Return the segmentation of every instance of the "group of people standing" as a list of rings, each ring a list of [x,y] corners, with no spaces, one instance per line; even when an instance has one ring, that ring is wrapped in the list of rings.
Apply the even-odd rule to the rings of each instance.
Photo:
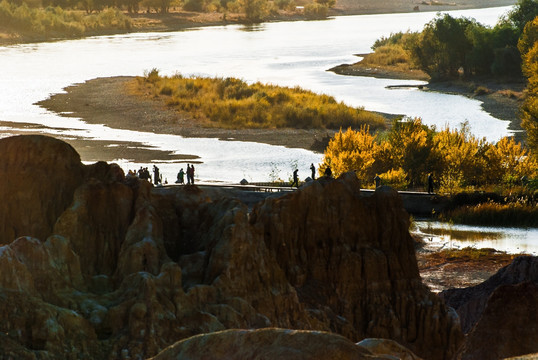
[[[152,177],[148,168],[149,167],[140,167],[139,171],[133,170],[129,170],[128,176],[138,176],[138,178],[151,182],[155,185],[163,185],[162,176],[160,170],[157,166],[153,165],[153,179]],[[194,165],[187,164],[187,171],[185,172],[182,167],[177,176],[176,184],[184,184],[184,178],[186,174],[187,180],[187,184],[194,184],[194,178],[195,170]],[[165,185],[167,182],[165,180]]]
[[[194,185],[194,176],[195,170],[194,165],[187,164],[187,171],[185,172],[182,167],[178,173],[177,178],[176,184],[184,184],[184,178],[186,174],[187,180],[187,184],[192,185]]]

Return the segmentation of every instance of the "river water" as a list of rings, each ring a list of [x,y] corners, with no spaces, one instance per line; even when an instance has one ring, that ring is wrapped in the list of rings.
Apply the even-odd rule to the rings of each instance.
[[[436,221],[422,220],[415,220],[412,232],[420,236],[428,246],[439,249],[461,249],[466,247],[483,248],[491,248],[513,254],[522,254],[538,255],[538,228],[516,228],[476,226],[445,223]]]
[[[10,127],[9,122],[37,124],[48,127],[44,133],[64,138],[74,137],[113,141],[134,141],[158,149],[199,156],[202,163],[197,167],[197,175],[201,180],[238,181],[244,178],[250,181],[267,181],[270,173],[276,169],[282,179],[287,179],[296,165],[301,169],[300,174],[307,176],[310,163],[320,163],[322,156],[309,151],[246,142],[220,141],[213,139],[186,139],[178,136],[111,129],[102,125],[89,125],[77,119],[63,117],[33,105],[70,85],[98,77],[125,75],[138,76],[155,67],[163,74],[170,75],[174,74],[228,77],[237,77],[249,82],[261,81],[286,86],[298,86],[321,93],[332,95],[338,100],[353,106],[363,106],[369,110],[423,117],[425,123],[439,126],[457,126],[468,119],[474,133],[493,141],[509,133],[507,121],[496,119],[481,110],[479,102],[457,96],[426,92],[410,89],[386,90],[386,85],[405,84],[418,84],[422,82],[339,76],[325,70],[339,64],[356,62],[357,58],[352,54],[368,52],[375,39],[398,31],[421,30],[424,24],[434,18],[435,13],[416,12],[405,14],[347,16],[321,21],[307,21],[268,23],[253,27],[235,25],[203,28],[179,32],[134,34],[94,37],[85,39],[0,47],[0,121],[8,122],[0,131],[6,134]],[[493,25],[510,7],[450,12],[455,16],[472,17],[485,24]],[[159,163],[165,178],[173,180],[182,163]],[[115,159],[124,168],[137,168],[142,165],[135,159]]]
[[[510,133],[507,121],[496,119],[481,110],[479,102],[464,97],[405,89],[387,90],[386,85],[410,85],[422,82],[341,76],[325,71],[336,65],[356,62],[357,58],[352,54],[369,52],[374,41],[395,31],[421,30],[426,23],[435,17],[435,13],[418,12],[405,14],[346,16],[323,21],[304,21],[271,23],[250,27],[236,25],[204,28],[178,32],[133,34],[96,37],[86,39],[0,47],[0,122],[0,137],[8,136],[12,128],[21,128],[16,123],[35,124],[44,133],[66,139],[75,138],[106,140],[112,142],[132,141],[157,149],[198,156],[201,163],[197,168],[197,177],[203,181],[237,182],[243,178],[252,181],[267,181],[271,172],[286,180],[296,165],[302,176],[307,176],[310,163],[320,163],[322,156],[309,151],[254,143],[208,139],[189,139],[178,136],[111,129],[103,125],[89,125],[78,119],[65,117],[47,111],[33,104],[71,85],[95,78],[122,75],[138,76],[153,68],[159,69],[161,74],[172,74],[237,77],[249,82],[261,81],[286,86],[298,86],[321,93],[326,93],[352,106],[364,106],[367,110],[421,117],[425,123],[442,127],[446,125],[454,127],[467,120],[474,134],[494,141]],[[444,247],[485,246],[515,253],[522,251],[532,254],[538,252],[538,229],[493,229],[450,225],[434,222],[417,222],[420,234]],[[506,7],[450,12],[454,16],[473,17],[483,24],[494,25],[500,16],[510,9]],[[183,162],[155,162],[161,169],[164,177],[172,181]],[[125,169],[153,165],[141,163],[135,159],[115,159]],[[471,241],[472,237],[483,241]]]

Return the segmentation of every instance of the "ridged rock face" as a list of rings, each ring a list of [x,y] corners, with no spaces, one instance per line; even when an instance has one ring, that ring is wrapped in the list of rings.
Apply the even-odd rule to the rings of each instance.
[[[492,359],[509,357],[538,352],[538,314],[536,310],[538,302],[538,257],[530,256],[522,256],[517,258],[486,281],[473,287],[462,289],[452,289],[445,291],[440,294],[447,304],[455,309],[460,316],[463,328],[467,335],[459,355],[460,359]]]
[[[0,346],[3,357],[53,359],[99,359],[146,358],[155,355],[168,346],[192,336],[224,330],[274,327],[305,330],[323,330],[339,334],[354,342],[367,337],[392,338],[427,359],[448,359],[455,353],[461,334],[456,320],[439,299],[428,291],[419,279],[412,241],[407,230],[409,220],[396,193],[388,189],[381,189],[368,199],[358,198],[359,184],[354,176],[347,175],[337,180],[322,179],[292,194],[262,202],[252,211],[231,191],[186,186],[155,189],[146,182],[124,177],[117,166],[100,163],[90,166],[83,166],[71,147],[56,140],[43,137],[19,137],[0,140],[0,149],[25,149],[21,152],[9,150],[11,167],[20,164],[16,174],[42,174],[30,180],[19,182],[3,180],[2,195],[4,200],[2,234],[5,245],[0,247]],[[303,342],[296,342],[297,351],[308,353]],[[291,341],[284,332],[277,336],[284,343]],[[231,344],[251,341],[235,336]],[[216,345],[207,352],[217,354],[220,348]],[[22,202],[15,193],[24,194],[26,202]]]
[[[296,289],[299,299],[309,316],[329,329],[356,341],[368,337],[393,339],[407,346],[419,355],[428,358],[448,358],[455,353],[460,334],[454,315],[448,312],[436,296],[430,293],[420,281],[412,240],[408,232],[409,218],[403,209],[401,201],[394,190],[384,187],[378,189],[371,198],[359,198],[360,186],[354,174],[344,174],[339,180],[320,179],[302,190],[281,198],[267,200],[256,209],[251,217],[251,222],[258,236],[262,237],[292,286]]]

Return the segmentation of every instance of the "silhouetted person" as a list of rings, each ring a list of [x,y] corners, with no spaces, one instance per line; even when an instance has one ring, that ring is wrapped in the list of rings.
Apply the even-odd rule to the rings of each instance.
[[[313,162],[310,167],[311,172],[311,176],[312,180],[315,180],[315,169],[316,171],[314,164],[313,166]]]
[[[183,184],[184,184],[184,174],[185,174],[183,169],[182,167],[178,173],[177,178],[177,179],[176,183]]]
[[[331,177],[332,175],[332,171],[330,167],[331,166],[327,166],[327,168],[325,170],[324,175],[327,177]]]
[[[153,167],[154,175],[154,184],[156,185],[160,183],[161,183],[159,168],[154,165]]]
[[[433,175],[434,174],[430,173],[428,175],[428,192],[429,194],[434,192],[434,184]]]
[[[190,185],[191,183],[191,168],[190,164],[187,164],[187,185]]]
[[[294,184],[297,188],[298,186],[298,169],[295,169],[293,173],[293,181],[291,185],[293,188]]]
[[[378,188],[380,186],[381,178],[380,179],[379,175],[375,174],[377,175],[374,178],[375,183],[375,187]]]
[[[195,185],[194,184],[195,170],[194,165],[191,165],[191,184]]]

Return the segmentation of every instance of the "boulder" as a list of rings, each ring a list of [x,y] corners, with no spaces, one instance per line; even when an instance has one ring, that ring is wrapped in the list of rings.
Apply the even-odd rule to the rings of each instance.
[[[538,285],[533,282],[524,282],[514,285],[502,285],[496,288],[489,298],[479,320],[466,337],[460,354],[458,358],[463,360],[480,359],[500,359],[538,352],[538,313],[536,309],[538,302]]]
[[[261,359],[306,360],[324,360],[328,359],[351,360],[362,360],[387,359],[387,357],[374,355],[364,348],[339,335],[325,332],[292,330],[271,328],[256,330],[229,330],[208,334],[204,334],[186,339],[171,346],[151,359],[156,360],[201,359],[207,360],[236,359],[248,360]]]
[[[457,311],[461,320],[463,330],[467,333],[463,346],[459,353],[459,359],[495,359],[522,355],[538,351],[538,316],[536,312],[536,306],[538,299],[538,257],[530,256],[521,256],[516,258],[483,283],[469,288],[459,289],[451,289],[444,291],[440,294],[447,304]]]
[[[521,256],[515,258],[510,264],[500,269],[498,272],[482,283],[469,288],[453,289],[449,289],[442,292],[439,295],[445,302],[449,306],[455,309],[459,316],[461,323],[463,332],[468,333],[475,325],[481,317],[490,296],[499,286],[506,285],[513,285],[529,281],[538,283],[538,257],[530,256]]]

